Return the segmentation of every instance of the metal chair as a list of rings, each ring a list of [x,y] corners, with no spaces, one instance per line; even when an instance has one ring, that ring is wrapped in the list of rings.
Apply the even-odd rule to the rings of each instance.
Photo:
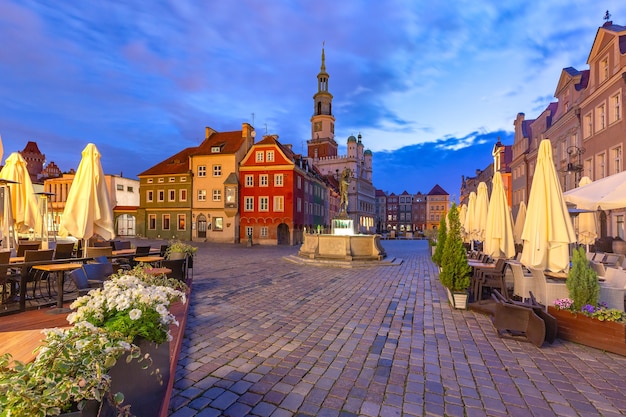
[[[16,257],[21,257],[25,256],[25,251],[28,250],[36,250],[40,249],[41,245],[41,241],[20,241],[17,248],[16,253]]]
[[[500,257],[496,262],[496,263],[494,268],[475,268],[475,301],[481,302],[482,298],[482,293],[484,288],[496,288],[500,290],[500,292],[506,294],[506,286],[504,282],[504,276],[506,264],[506,259]]]
[[[181,258],[183,259],[165,260],[161,261],[161,266],[169,269],[172,271],[168,276],[168,277],[177,279],[184,282],[187,278],[187,258]]]
[[[9,284],[8,280],[10,271],[10,258],[11,252],[7,250],[8,251],[0,251],[0,265],[4,265],[0,270],[0,285],[2,289],[1,304],[5,304],[7,301],[6,293],[7,295],[7,287]]]
[[[73,257],[74,251],[74,243],[70,242],[71,243],[57,243],[54,250],[54,259],[68,259]]]
[[[32,284],[32,299],[36,298],[36,291],[38,287],[40,290],[40,294],[43,298],[41,291],[41,281],[46,280],[47,282],[48,296],[51,296],[51,286],[48,278],[48,274],[43,271],[39,271],[32,268],[32,266],[25,266],[29,269],[26,272],[27,275],[25,285]],[[53,259],[54,253],[54,249],[48,250],[25,250],[24,255],[24,263],[28,264],[32,262],[49,261]],[[15,270],[8,276],[8,280],[13,283],[14,287],[17,288],[21,284],[23,271],[19,270]]]
[[[104,281],[90,281],[85,272],[83,268],[79,268],[72,271],[68,274],[74,283],[78,291],[79,295],[84,295],[94,288],[102,287]]]

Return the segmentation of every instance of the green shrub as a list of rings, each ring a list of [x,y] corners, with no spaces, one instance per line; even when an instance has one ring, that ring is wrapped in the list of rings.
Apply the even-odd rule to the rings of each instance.
[[[573,300],[573,306],[575,310],[579,311],[583,306],[587,305],[598,306],[599,294],[600,289],[598,281],[597,274],[589,264],[585,254],[585,249],[580,247],[574,251],[572,263],[566,283],[570,298]]]
[[[437,266],[441,266],[443,252],[447,236],[447,229],[445,216],[442,216],[441,220],[440,220],[435,251],[432,257],[433,261]]]
[[[448,214],[448,227],[447,234],[442,256],[441,263],[442,270],[440,274],[440,279],[443,285],[452,291],[466,291],[470,284],[470,280],[471,268],[467,261],[467,254],[463,244],[459,215],[455,204],[453,204]]]

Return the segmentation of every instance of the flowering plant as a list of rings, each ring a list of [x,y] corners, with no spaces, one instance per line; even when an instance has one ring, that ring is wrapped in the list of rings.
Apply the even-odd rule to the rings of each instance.
[[[620,310],[613,308],[610,309],[601,303],[598,307],[588,304],[583,305],[579,311],[575,309],[573,300],[566,298],[563,299],[558,299],[554,301],[554,306],[558,309],[571,311],[573,314],[580,313],[586,316],[597,319],[601,321],[626,322],[626,313]]]
[[[79,322],[73,327],[66,329],[45,329],[46,337],[35,360],[25,364],[19,361],[12,361],[10,353],[0,356],[0,416],[53,416],[70,410],[72,405],[82,410],[89,400],[101,401],[106,398],[117,408],[118,416],[130,416],[129,405],[122,406],[123,393],[110,393],[111,381],[106,372],[123,354],[128,353],[127,360],[151,361],[148,357],[141,357],[138,347],[129,343],[124,335],[96,327],[87,322]]]
[[[86,295],[79,298],[72,303],[70,307],[76,311],[68,315],[67,319],[69,323],[76,323],[82,321],[86,321],[96,326],[105,328],[111,331],[118,331],[132,340],[135,336],[139,336],[159,344],[172,339],[169,330],[170,324],[179,325],[168,309],[171,302],[179,299],[186,303],[186,296],[182,291],[163,285],[152,285],[138,276],[132,275],[113,275],[109,280],[105,281],[103,287],[92,290]]]
[[[166,259],[170,259],[172,253],[183,253],[189,256],[193,256],[197,252],[198,248],[191,245],[183,242],[179,240],[170,240],[165,255]]]

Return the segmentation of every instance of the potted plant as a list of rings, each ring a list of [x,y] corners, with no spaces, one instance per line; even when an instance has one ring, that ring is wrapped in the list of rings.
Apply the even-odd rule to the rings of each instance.
[[[165,253],[165,259],[180,259],[187,258],[187,265],[189,268],[193,268],[193,257],[197,251],[198,248],[191,245],[183,242],[179,240],[171,240],[167,249]]]
[[[18,361],[12,361],[10,354],[0,355],[0,416],[54,416],[76,410],[82,410],[90,402],[111,401],[119,410],[118,416],[126,416],[127,407],[122,406],[123,396],[111,390],[111,380],[105,371],[112,367],[123,354],[127,353],[134,359],[143,359],[139,354],[139,348],[129,343],[127,337],[119,333],[113,333],[86,322],[81,322],[68,329],[45,329],[46,337],[35,360],[25,364]]]
[[[467,305],[468,290],[470,283],[471,268],[468,263],[466,253],[461,235],[461,229],[458,211],[454,202],[448,214],[448,229],[442,254],[441,265],[440,280],[446,289],[452,305],[456,308],[465,309]]]
[[[46,332],[46,337],[35,360],[27,364],[12,362],[9,355],[0,356],[0,415],[12,416],[16,415],[52,416],[76,409],[81,410],[83,416],[107,415],[128,416],[136,409],[142,415],[157,415],[161,404],[153,398],[162,398],[166,387],[163,383],[164,376],[169,376],[169,354],[170,326],[178,324],[168,308],[173,301],[186,302],[186,284],[163,276],[152,277],[138,267],[131,271],[113,275],[103,286],[76,300],[70,307],[76,311],[68,315],[68,322],[74,326],[67,329],[53,329]]]

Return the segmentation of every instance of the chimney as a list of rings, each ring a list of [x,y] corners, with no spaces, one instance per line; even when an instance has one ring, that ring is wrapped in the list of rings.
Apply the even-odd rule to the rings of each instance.
[[[209,127],[205,127],[205,139],[207,139],[214,133],[218,133],[215,130]]]

